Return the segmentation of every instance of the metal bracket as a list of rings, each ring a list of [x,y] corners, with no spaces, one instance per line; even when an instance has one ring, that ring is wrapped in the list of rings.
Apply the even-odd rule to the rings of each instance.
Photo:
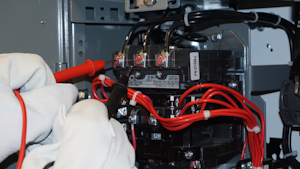
[[[125,10],[127,13],[134,12],[142,12],[149,11],[164,10],[168,8],[168,7],[172,9],[172,8],[176,8],[180,7],[180,0],[156,0],[158,1],[152,0],[134,0],[134,2],[132,3],[130,3],[130,0],[125,0]],[[146,2],[150,1],[152,2],[151,6],[149,3]]]

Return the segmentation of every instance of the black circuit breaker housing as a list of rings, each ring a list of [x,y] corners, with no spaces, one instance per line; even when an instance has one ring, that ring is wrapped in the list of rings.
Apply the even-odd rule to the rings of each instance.
[[[280,106],[280,116],[284,125],[291,126],[300,126],[300,99],[295,93],[295,86],[294,82],[290,80],[291,81],[285,81],[283,82],[281,87],[279,104]]]

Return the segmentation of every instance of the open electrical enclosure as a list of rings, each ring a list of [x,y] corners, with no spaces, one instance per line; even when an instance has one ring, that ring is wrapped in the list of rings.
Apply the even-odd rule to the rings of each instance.
[[[176,22],[164,22],[156,25],[152,30],[149,42],[146,46],[144,45],[145,37],[148,26],[142,26],[137,29],[129,40],[129,44],[122,46],[132,26],[142,21],[171,16],[186,10],[180,7],[191,3],[204,10],[213,8],[220,9],[232,7],[236,8],[246,8],[248,1],[235,2],[231,7],[231,2],[219,1],[217,8],[210,1],[190,1],[186,0],[171,2],[167,2],[167,7],[162,4],[154,10],[134,2],[142,1],[117,0],[113,1],[105,0],[63,0],[38,2],[27,0],[23,2],[17,2],[6,0],[0,3],[0,13],[4,13],[14,10],[27,15],[13,14],[9,17],[0,17],[0,22],[4,23],[0,37],[1,53],[14,52],[21,52],[36,53],[42,56],[54,73],[55,72],[82,64],[87,59],[108,61],[113,59],[114,63],[110,65],[92,77],[85,76],[71,80],[79,90],[78,100],[92,98],[92,80],[100,73],[116,80],[126,73],[130,65],[134,66],[129,79],[129,87],[138,90],[152,98],[154,108],[161,117],[170,118],[178,116],[183,106],[178,105],[179,99],[183,92],[195,85],[206,83],[212,83],[226,86],[238,92],[256,105],[265,115],[266,109],[264,100],[259,96],[263,93],[280,90],[281,83],[289,78],[290,65],[251,65],[251,30],[266,26],[261,24],[239,22],[223,23],[218,20],[213,20],[209,23],[203,23],[194,24],[188,27],[183,24],[170,33],[168,51],[166,55],[165,35],[169,28]],[[243,143],[247,134],[241,119],[233,117],[222,117],[196,122],[192,125],[180,131],[170,131],[164,128],[154,116],[141,105],[131,106],[128,100],[124,100],[115,116],[120,122],[131,140],[131,124],[135,125],[137,148],[136,155],[137,165],[141,168],[190,167],[197,168],[230,168],[235,167],[243,148]],[[207,90],[202,89],[187,96],[182,103],[186,103],[200,99]],[[186,114],[200,113],[200,106],[196,105],[187,109]],[[208,109],[213,110],[223,107],[215,104],[208,104]],[[279,6],[290,6],[288,2],[277,2]],[[22,31],[10,28],[18,28],[22,24]],[[224,100],[223,96],[214,99]],[[249,151],[245,157],[250,158]],[[123,46],[124,53],[120,52]],[[11,35],[4,34],[9,31]],[[161,11],[164,7],[167,11]],[[166,2],[161,0],[160,4]],[[145,11],[140,13],[139,9]],[[147,52],[147,57],[143,54]],[[27,12],[29,8],[31,12]]]

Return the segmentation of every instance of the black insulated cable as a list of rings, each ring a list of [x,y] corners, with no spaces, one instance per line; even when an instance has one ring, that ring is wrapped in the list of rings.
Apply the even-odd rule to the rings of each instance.
[[[158,25],[160,24],[152,24],[154,25],[150,25],[147,30],[146,33],[143,46],[144,46],[143,51],[145,54],[147,50],[147,44],[150,44],[150,41],[151,31]]]
[[[223,19],[230,19],[243,21],[248,22],[254,21],[257,19],[257,22],[267,23],[271,27],[278,27],[284,29],[287,34],[290,40],[291,58],[292,61],[296,58],[299,52],[298,48],[299,44],[299,40],[296,37],[294,33],[296,28],[293,25],[293,24],[286,20],[282,18],[280,18],[281,19],[280,23],[277,24],[279,25],[274,25],[279,21],[279,16],[272,14],[266,13],[252,13],[254,12],[246,13],[223,10],[212,10],[210,11],[198,11],[189,13],[188,18],[188,20],[192,23],[200,23],[204,21],[204,20]],[[169,21],[180,21],[184,20],[183,15],[178,15],[174,16],[147,21],[141,22],[133,26],[129,32],[126,38],[122,51],[123,54],[125,50],[125,49],[132,34],[139,26],[147,26],[153,24],[158,24]],[[258,18],[256,18],[256,14],[257,14]],[[232,22],[228,22],[226,23],[230,23]]]
[[[291,146],[291,141],[292,127],[290,126],[286,126],[286,124],[283,128],[282,145],[283,154],[285,155],[289,153],[292,153]],[[298,169],[300,168],[300,164],[296,159],[294,156],[288,156],[290,157],[286,157],[286,159],[289,165],[294,169]]]
[[[183,19],[183,15],[177,15],[175,16],[168,17],[164,18],[161,18],[153,20],[146,21],[137,23],[138,24],[133,25],[128,34],[126,37],[122,50],[122,53],[125,53],[125,49],[128,44],[129,41],[131,37],[135,30],[141,26],[148,26],[153,24],[157,24],[169,21],[175,21]]]

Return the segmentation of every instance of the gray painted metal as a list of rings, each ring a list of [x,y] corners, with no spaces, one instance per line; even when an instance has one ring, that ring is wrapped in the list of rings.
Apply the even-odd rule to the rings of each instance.
[[[180,5],[180,0],[174,0],[177,1],[173,4],[168,2],[171,0],[157,0],[156,3],[151,6],[148,6],[144,4],[144,0],[134,0],[133,3],[135,4],[131,5],[130,2],[130,0],[125,0],[125,11],[129,13],[130,12],[142,12],[149,11],[164,10],[168,8],[178,8]],[[132,6],[134,7],[131,7]]]
[[[24,0],[20,1],[2,0],[0,3],[0,21],[1,25],[0,38],[0,53],[10,53],[15,52],[30,53],[34,53],[42,56],[49,66],[54,72],[54,67],[56,63],[66,61],[63,55],[62,26],[62,4],[60,0],[54,1],[42,1]]]
[[[88,0],[90,1],[84,0],[71,0],[70,5],[70,16],[71,22],[78,23],[91,23],[112,24],[132,24],[136,23],[139,19],[139,17],[133,14],[129,14],[125,13],[124,6],[124,1],[102,1]]]
[[[271,91],[280,90],[280,89],[282,82],[289,79],[289,75],[290,67],[287,65],[272,65],[270,66],[250,66],[251,78],[251,92],[256,91]]]
[[[84,44],[85,52],[85,57],[86,59],[95,60],[101,60],[108,61],[113,59],[112,54],[113,52],[121,50],[122,47],[126,36],[131,27],[130,25],[120,25],[116,26],[112,25],[85,25],[85,46]],[[102,70],[95,75],[99,75],[99,73],[100,73],[104,74],[109,77],[113,80],[117,80],[112,68],[113,66],[111,62],[110,64],[108,64],[104,70]],[[92,78],[90,77],[86,77],[87,81],[85,82],[87,88],[90,94],[92,84],[91,83]]]
[[[71,32],[71,41],[70,62],[69,67],[73,67],[84,63],[86,59],[85,44],[85,24],[76,24],[72,23]],[[81,77],[75,78],[70,81],[80,90],[84,90],[88,88],[86,88],[85,76],[83,76]]]
[[[228,161],[228,162],[217,167],[217,169],[235,169],[235,167],[238,160],[239,162],[240,156],[241,155],[237,155],[237,156]]]
[[[55,66],[61,63],[66,67],[72,67],[84,63],[85,59],[108,61],[112,59],[112,52],[120,50],[122,46],[127,33],[131,27],[130,25],[137,22],[139,18],[133,14],[126,14],[124,10],[124,1],[84,0],[63,0],[49,1],[27,0],[18,1],[6,0],[0,1],[0,21],[1,25],[0,38],[0,53],[18,52],[31,53],[35,53],[41,55],[53,71]],[[287,66],[274,66],[268,67],[264,66],[260,67],[250,65],[250,29],[244,24],[227,24],[207,29],[206,31],[212,31],[233,30],[234,34],[238,37],[243,45],[242,50],[234,53],[243,56],[244,74],[243,78],[244,84],[244,91],[243,95],[259,107],[265,115],[265,103],[260,96],[251,96],[251,91],[272,89],[276,88],[277,83],[285,78],[285,74],[283,72],[287,73]],[[83,78],[72,80],[79,89],[91,89],[91,78],[85,77],[81,77]],[[105,69],[105,74],[114,80],[116,79],[112,69]],[[270,79],[268,78],[277,73],[283,74],[280,81],[276,78]],[[222,49],[227,48],[224,45]]]

